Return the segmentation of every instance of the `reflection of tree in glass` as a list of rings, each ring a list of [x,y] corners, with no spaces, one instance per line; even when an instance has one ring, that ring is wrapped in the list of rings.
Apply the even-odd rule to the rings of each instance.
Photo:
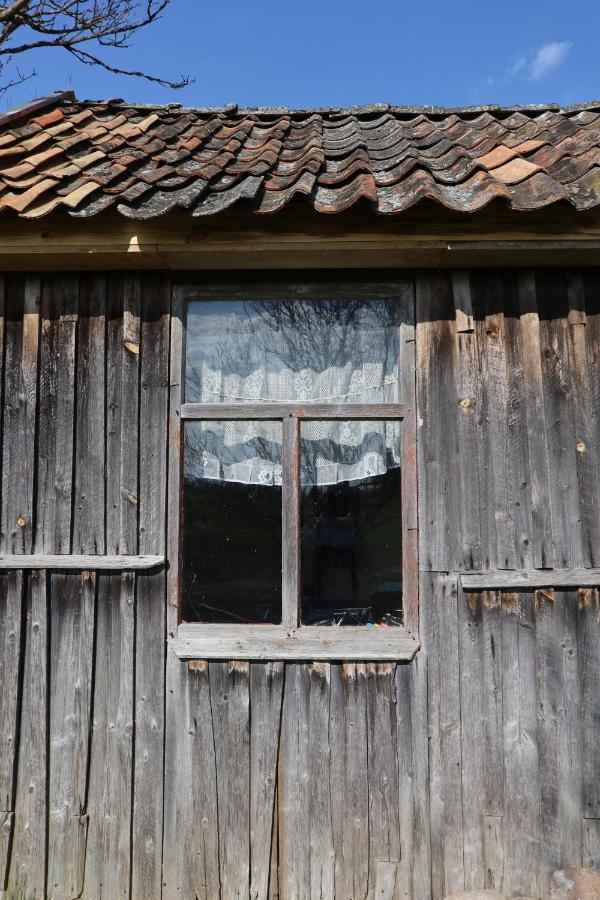
[[[393,300],[297,300],[235,302],[234,311],[225,317],[227,323],[217,347],[213,346],[208,363],[213,370],[219,370],[223,378],[233,375],[243,378],[260,368],[270,372],[297,372],[305,368],[320,373],[332,368],[343,368],[350,363],[356,370],[368,363],[380,363],[383,373],[393,373],[398,361],[398,306]],[[202,396],[201,374],[191,364],[187,371],[188,395]],[[294,396],[284,397],[261,397],[268,400],[294,400]],[[223,397],[232,400],[248,398]],[[195,350],[202,352],[201,344]]]

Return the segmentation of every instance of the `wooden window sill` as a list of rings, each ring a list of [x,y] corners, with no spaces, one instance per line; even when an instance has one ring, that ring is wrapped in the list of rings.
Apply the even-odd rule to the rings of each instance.
[[[349,626],[325,627],[303,626],[297,629],[288,629],[280,625],[240,625],[236,626],[186,623],[179,626],[177,636],[170,644],[176,655],[182,659],[294,660],[381,661],[411,661],[421,645],[403,627],[371,628]]]

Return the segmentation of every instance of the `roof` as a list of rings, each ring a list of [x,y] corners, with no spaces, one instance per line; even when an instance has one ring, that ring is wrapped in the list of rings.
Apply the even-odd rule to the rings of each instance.
[[[279,211],[294,198],[301,198],[319,213],[339,213],[361,200],[381,214],[397,214],[427,199],[457,212],[475,212],[496,199],[517,210],[533,210],[565,201],[579,210],[600,206],[600,101],[563,108],[553,105],[504,108],[492,106],[449,109],[438,107],[403,107],[386,104],[339,109],[238,108],[234,103],[219,109],[189,109],[173,103],[165,106],[134,105],[120,100],[82,101],[63,91],[0,115],[0,211],[11,210],[26,218],[38,218],[60,209],[84,218],[112,208],[133,219],[153,218],[179,207],[193,216],[212,215],[240,202],[263,214]]]

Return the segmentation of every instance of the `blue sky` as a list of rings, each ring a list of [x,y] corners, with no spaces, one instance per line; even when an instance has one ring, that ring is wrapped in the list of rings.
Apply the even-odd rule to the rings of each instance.
[[[38,78],[9,91],[0,102],[6,108],[57,89],[72,88],[80,98],[122,97],[137,102],[178,102],[196,107],[226,104],[307,106],[360,104],[385,100],[399,104],[466,105],[484,103],[533,103],[553,101],[564,104],[600,97],[600,68],[599,61],[600,3],[596,0],[526,0],[491,3],[472,0],[368,0],[317,0],[210,3],[199,0],[174,0],[162,20],[137,36],[131,49],[111,54],[115,65],[143,68],[174,79],[184,72],[196,81],[180,92],[82,66],[60,51],[40,51],[21,61],[22,68],[37,68]]]

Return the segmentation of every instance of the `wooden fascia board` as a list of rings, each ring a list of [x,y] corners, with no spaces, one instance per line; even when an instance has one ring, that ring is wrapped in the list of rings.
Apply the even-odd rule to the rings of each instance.
[[[422,212],[402,218],[287,215],[260,217],[251,214],[222,216],[200,222],[182,214],[144,222],[113,215],[82,219],[49,216],[37,222],[11,217],[0,217],[0,270],[9,271],[96,269],[169,269],[174,270],[352,268],[438,267],[504,265],[597,265],[600,258],[600,217],[571,215],[524,218],[517,214],[497,213],[478,216],[426,216]]]

